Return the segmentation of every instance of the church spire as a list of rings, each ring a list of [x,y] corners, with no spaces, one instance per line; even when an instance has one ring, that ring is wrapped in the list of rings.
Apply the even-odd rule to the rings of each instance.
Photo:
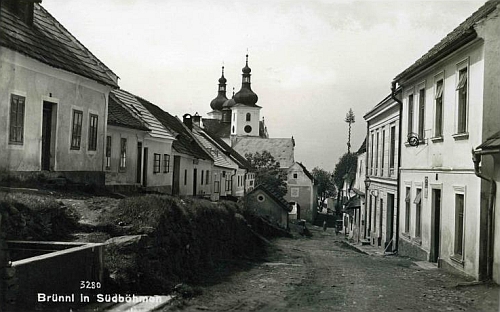
[[[246,62],[245,66],[242,70],[242,86],[240,90],[234,96],[235,103],[239,103],[250,106],[254,106],[258,100],[258,96],[252,91],[251,86],[251,82],[250,78],[251,74],[251,69],[248,65],[248,53],[246,56]]]
[[[222,110],[224,102],[228,100],[226,96],[226,84],[227,80],[224,76],[224,66],[222,66],[222,74],[218,81],[219,81],[218,94],[216,98],[212,100],[210,105],[213,110]]]

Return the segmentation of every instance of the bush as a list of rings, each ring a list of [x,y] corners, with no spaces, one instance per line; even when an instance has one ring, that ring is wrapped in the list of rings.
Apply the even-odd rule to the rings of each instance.
[[[141,244],[141,251],[131,253],[119,248],[107,248],[106,264],[111,274],[119,284],[121,291],[150,292],[169,291],[178,282],[197,282],[202,274],[221,260],[256,256],[263,252],[263,244],[251,231],[242,215],[242,207],[234,202],[213,203],[205,200],[191,199],[182,200],[165,195],[148,195],[146,196],[123,199],[113,214],[106,216],[104,222],[115,223],[119,222],[129,228],[128,234],[149,234]]]

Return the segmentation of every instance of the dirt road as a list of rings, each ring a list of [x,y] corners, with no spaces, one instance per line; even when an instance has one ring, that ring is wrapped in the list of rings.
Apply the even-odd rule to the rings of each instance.
[[[411,260],[394,256],[388,257],[371,256],[358,252],[345,243],[345,238],[334,234],[333,229],[329,229],[325,232],[318,227],[312,227],[313,238],[285,239],[276,239],[269,255],[264,262],[248,263],[224,278],[202,288],[202,294],[170,308],[166,311],[357,311],[499,311],[499,288],[487,285],[456,287],[463,279],[445,272],[440,269],[424,270],[414,264]]]

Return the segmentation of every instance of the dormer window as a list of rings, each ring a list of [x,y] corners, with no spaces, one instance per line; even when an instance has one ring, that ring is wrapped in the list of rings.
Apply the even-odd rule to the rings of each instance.
[[[33,19],[34,3],[40,3],[42,0],[2,0],[2,4],[0,4],[28,25],[33,25]]]

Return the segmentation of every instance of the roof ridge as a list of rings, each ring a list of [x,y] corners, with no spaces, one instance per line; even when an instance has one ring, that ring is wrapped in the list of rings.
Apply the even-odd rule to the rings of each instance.
[[[52,22],[51,22],[54,26],[59,28],[63,30],[65,36],[69,36],[71,40],[82,48],[84,52],[88,54],[93,61],[100,67],[102,67],[104,73],[112,80],[117,84],[117,81],[119,77],[87,48],[67,29],[49,12],[42,5],[38,3],[34,3],[34,7],[39,9],[51,17]],[[112,73],[112,76],[108,75]]]

